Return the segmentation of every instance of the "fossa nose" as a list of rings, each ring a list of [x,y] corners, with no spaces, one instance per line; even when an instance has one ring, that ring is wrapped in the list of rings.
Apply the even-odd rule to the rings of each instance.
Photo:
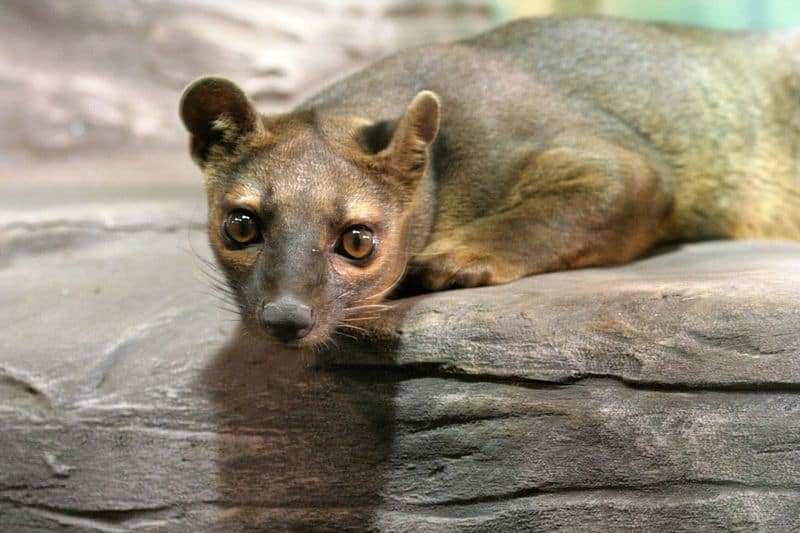
[[[299,340],[307,336],[313,328],[316,320],[313,310],[310,306],[304,304],[292,296],[283,296],[274,301],[264,303],[260,315],[261,325],[270,335],[286,342]]]

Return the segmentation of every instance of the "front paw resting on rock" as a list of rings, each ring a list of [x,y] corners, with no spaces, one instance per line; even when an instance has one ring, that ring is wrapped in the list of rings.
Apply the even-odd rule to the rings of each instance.
[[[515,280],[525,275],[524,269],[518,267],[510,258],[494,254],[477,246],[466,245],[449,239],[441,239],[431,244],[411,260],[409,274],[427,290],[439,290],[451,288],[464,288],[500,284]]]

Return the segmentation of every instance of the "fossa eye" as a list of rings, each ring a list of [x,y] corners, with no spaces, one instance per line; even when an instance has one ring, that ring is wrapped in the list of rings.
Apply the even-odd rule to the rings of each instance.
[[[237,209],[227,214],[223,223],[223,232],[228,241],[233,247],[238,248],[243,247],[261,240],[261,231],[258,220],[255,214],[245,210]]]
[[[349,227],[342,232],[336,247],[336,252],[341,255],[354,261],[363,262],[369,259],[373,254],[377,245],[377,239],[372,230],[365,226],[361,225]]]

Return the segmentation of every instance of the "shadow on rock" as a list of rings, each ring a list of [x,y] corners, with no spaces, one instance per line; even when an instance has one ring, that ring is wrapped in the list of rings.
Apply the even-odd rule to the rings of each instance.
[[[202,374],[199,385],[212,403],[218,437],[219,502],[215,502],[221,509],[217,518],[226,530],[276,528],[307,529],[360,527],[372,523],[375,511],[380,504],[386,466],[392,446],[396,377],[386,370],[322,370],[315,366],[313,355],[265,346],[240,334],[234,337],[216,356]]]

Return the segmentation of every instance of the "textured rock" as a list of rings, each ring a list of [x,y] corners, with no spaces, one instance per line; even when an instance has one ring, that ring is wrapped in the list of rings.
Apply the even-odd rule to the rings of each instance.
[[[305,2],[240,0],[236,2],[212,2],[207,0],[125,1],[6,0],[0,10],[0,118],[18,127],[0,132],[0,148],[47,154],[182,142],[186,139],[177,118],[176,99],[182,88],[194,78],[213,72],[234,78],[245,87],[265,111],[284,111],[326,83],[401,47],[425,42],[451,40],[489,28],[494,20],[488,0],[419,2],[408,0],[316,0]]]
[[[27,211],[19,202],[41,188],[20,178],[0,202],[0,319],[0,522],[5,530],[54,529],[124,531],[264,528],[327,529],[370,526],[385,530],[643,529],[654,530],[742,529],[787,530],[800,526],[800,310],[800,244],[723,241],[684,245],[630,265],[535,276],[507,286],[440,293],[400,301],[378,321],[372,339],[339,339],[340,352],[319,355],[277,351],[237,334],[235,316],[209,286],[214,274],[200,221],[203,201],[190,168],[166,160],[149,164],[176,172],[172,185],[149,201],[136,200],[135,170],[114,187],[69,197],[59,204]]]

